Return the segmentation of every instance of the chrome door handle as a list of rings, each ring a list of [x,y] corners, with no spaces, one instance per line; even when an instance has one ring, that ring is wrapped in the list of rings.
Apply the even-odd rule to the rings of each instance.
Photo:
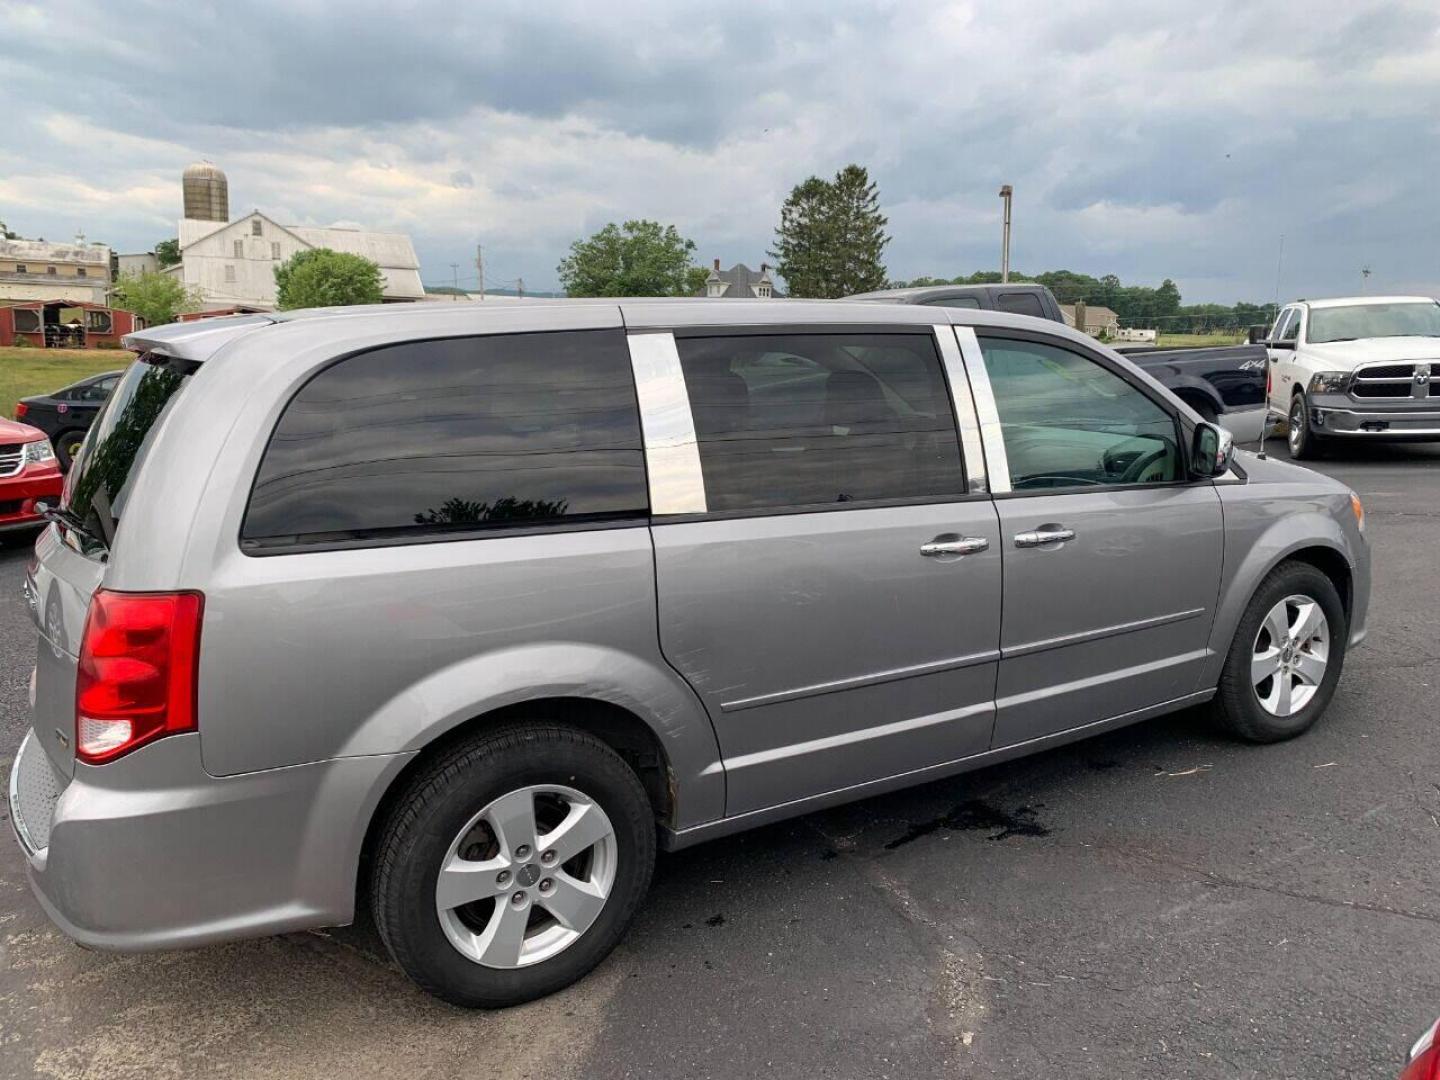
[[[1052,525],[1044,525],[1033,531],[1018,533],[1014,538],[1015,546],[1021,548],[1039,547],[1046,544],[1063,542],[1075,539],[1076,535],[1074,530],[1062,526]]]
[[[950,534],[946,534],[922,545],[919,553],[925,557],[960,556],[982,552],[989,549],[989,539],[976,537],[961,537]]]

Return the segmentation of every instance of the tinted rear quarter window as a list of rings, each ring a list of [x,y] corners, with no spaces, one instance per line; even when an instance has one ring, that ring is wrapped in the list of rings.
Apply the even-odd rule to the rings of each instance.
[[[696,430],[708,509],[713,513],[835,507],[848,503],[963,496],[965,488],[953,413],[933,340],[929,335],[879,334],[797,334],[679,338],[677,346]]]
[[[634,386],[622,330],[503,335],[412,342],[361,353],[333,364],[312,378],[288,404],[268,444],[255,481],[242,532],[244,548],[254,551],[304,544],[435,538],[443,534],[601,522],[644,516],[648,510],[645,469]]]
[[[104,537],[110,540],[161,419],[168,413],[191,378],[189,365],[153,355],[144,355],[120,377],[108,401],[99,414],[66,479],[64,504]]]
[[[1044,318],[1045,313],[1039,297],[1033,292],[1009,292],[998,294],[996,301],[997,309],[1001,311]]]

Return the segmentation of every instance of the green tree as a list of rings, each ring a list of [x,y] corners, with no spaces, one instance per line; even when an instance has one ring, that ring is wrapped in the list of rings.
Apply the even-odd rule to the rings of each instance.
[[[154,249],[159,267],[163,269],[181,263],[181,258],[178,238],[170,238],[156,243]]]
[[[781,208],[781,221],[776,231],[775,246],[769,253],[777,262],[777,271],[786,281],[789,295],[796,297],[824,297],[842,295],[831,291],[832,253],[835,247],[834,225],[830,212],[830,184],[813,175],[795,187]]]
[[[812,176],[795,187],[783,205],[771,255],[792,296],[834,298],[884,287],[887,277],[882,258],[890,237],[884,232],[888,219],[880,212],[878,190],[865,168],[851,163],[839,171],[831,182]]]
[[[115,307],[141,315],[150,327],[173,322],[179,314],[200,309],[201,299],[197,291],[189,288],[176,276],[162,272],[141,271],[122,274],[112,288],[112,301]]]
[[[273,270],[277,288],[277,307],[283,311],[301,308],[377,304],[382,300],[383,277],[377,264],[361,256],[325,248],[317,248],[298,252]]]
[[[707,273],[694,264],[695,243],[681,236],[674,226],[647,220],[630,220],[619,226],[612,222],[590,237],[572,242],[569,255],[557,265],[558,276],[567,295],[573,297],[643,296],[688,296],[703,289]]]
[[[1157,313],[1160,317],[1173,316],[1179,311],[1181,295],[1177,286],[1171,279],[1165,278],[1155,293],[1155,301],[1157,309]]]

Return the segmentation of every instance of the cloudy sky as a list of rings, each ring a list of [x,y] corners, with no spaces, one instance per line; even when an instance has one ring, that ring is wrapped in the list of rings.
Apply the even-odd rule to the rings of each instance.
[[[1153,284],[1173,276],[1188,301],[1270,300],[1278,283],[1282,298],[1358,291],[1367,264],[1373,290],[1440,293],[1440,4],[1414,3],[1114,0],[915,3],[622,3],[188,2],[5,0],[0,13],[0,218],[26,237],[69,238],[77,229],[123,250],[144,250],[176,231],[182,167],[202,156],[229,174],[232,216],[256,206],[286,224],[348,222],[411,233],[428,283],[474,283],[474,244],[485,244],[488,281],[554,288],[556,264],[572,240],[612,221],[641,216],[674,223],[698,244],[698,260],[762,262],[786,192],[801,179],[859,161],[878,180],[893,239],[886,256],[892,278],[953,274],[998,266],[1000,183],[1016,187],[1013,265],[1028,272],[1059,267]]]

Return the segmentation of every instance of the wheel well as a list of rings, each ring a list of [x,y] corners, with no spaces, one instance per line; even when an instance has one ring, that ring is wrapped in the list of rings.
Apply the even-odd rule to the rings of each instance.
[[[568,724],[594,735],[618,753],[636,773],[645,788],[658,822],[670,822],[674,807],[674,781],[664,749],[654,731],[634,713],[608,702],[579,698],[545,698],[525,702],[484,713],[464,722],[430,742],[392,779],[378,803],[368,825],[357,870],[356,897],[357,913],[362,905],[369,878],[369,865],[374,845],[384,821],[413,778],[427,764],[457,742],[485,728],[508,722],[538,719]]]
[[[1350,568],[1344,557],[1334,549],[1321,547],[1311,547],[1294,552],[1287,556],[1287,561],[1297,561],[1306,563],[1314,567],[1333,581],[1340,596],[1348,623],[1352,610],[1352,577]]]

